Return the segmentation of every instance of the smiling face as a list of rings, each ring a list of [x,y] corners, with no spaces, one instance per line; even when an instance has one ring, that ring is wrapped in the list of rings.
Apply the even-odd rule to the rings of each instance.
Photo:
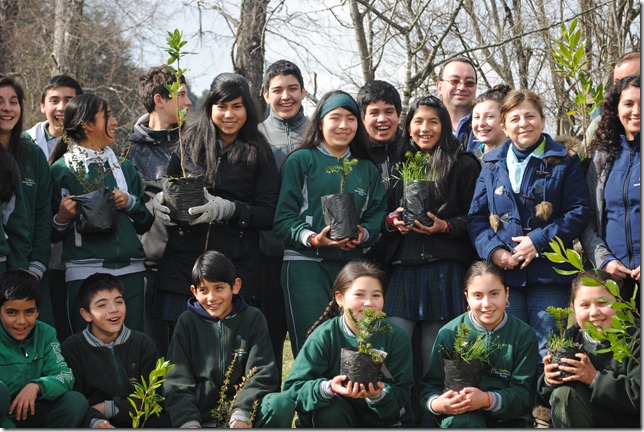
[[[117,288],[110,290],[101,290],[95,293],[89,304],[89,311],[81,308],[80,313],[84,320],[91,324],[91,333],[104,343],[110,343],[116,340],[122,328],[126,314],[126,307],[123,295]]]
[[[395,138],[400,118],[394,105],[387,103],[382,100],[369,103],[364,110],[365,114],[363,120],[367,134],[374,142],[381,143],[391,143]]]
[[[232,288],[229,283],[220,281],[218,282],[212,282],[202,279],[197,287],[191,285],[190,289],[197,300],[210,316],[220,319],[224,318],[233,310],[233,295],[239,293],[241,286],[241,279],[236,278]]]
[[[17,93],[13,87],[9,86],[0,87],[0,135],[7,137],[6,145],[8,145],[8,138],[11,132],[18,122],[21,114],[21,109]]]
[[[228,145],[236,140],[242,127],[243,127],[247,119],[247,113],[246,108],[243,102],[242,96],[226,102],[217,103],[212,106],[211,119],[217,128],[223,144]]]
[[[410,136],[420,149],[426,152],[433,148],[438,144],[442,130],[442,125],[436,108],[420,105],[413,115],[409,125]]]
[[[22,300],[9,300],[4,302],[0,308],[0,321],[3,327],[9,335],[14,339],[20,341],[24,340],[30,333],[35,326],[38,315],[38,309],[35,300],[20,299]]]
[[[277,75],[270,79],[268,89],[262,93],[266,102],[277,116],[284,120],[289,120],[295,117],[301,108],[302,102],[306,94],[299,81],[295,75]]]
[[[640,104],[640,88],[631,86],[629,86],[622,91],[618,106],[618,116],[625,130],[625,135],[628,140],[633,140],[636,133],[640,132],[640,123],[641,119]]]
[[[448,109],[458,108],[465,109],[469,109],[474,99],[476,90],[476,75],[474,69],[470,64],[459,61],[455,61],[446,65],[440,80],[436,82],[436,86],[437,92],[443,102]],[[460,81],[455,86],[451,81],[455,82]]]
[[[467,286],[466,299],[474,317],[486,330],[493,330],[503,319],[507,301],[509,297],[509,292],[498,276],[489,273],[485,273],[481,275],[473,277]]]
[[[357,333],[358,329],[349,314],[348,309],[352,309],[355,318],[359,320],[363,316],[365,309],[370,309],[376,312],[381,312],[384,305],[384,296],[382,286],[378,279],[370,276],[362,276],[355,279],[351,287],[346,290],[343,295],[338,291],[335,296],[335,300],[339,307],[343,309],[346,322],[353,332]]]
[[[118,121],[112,116],[112,112],[110,108],[107,109],[108,118],[106,120],[103,108],[101,105],[96,115],[93,123],[87,123],[85,126],[85,131],[87,136],[86,143],[80,143],[83,144],[87,144],[86,146],[95,150],[98,150],[114,143],[115,141],[115,130],[118,125]]]
[[[47,131],[53,136],[59,137],[62,133],[62,126],[64,110],[70,100],[77,95],[76,90],[70,87],[54,87],[46,92],[44,102],[40,102],[40,110],[45,116],[48,122]]]
[[[501,127],[500,118],[500,106],[499,102],[492,100],[486,100],[475,105],[472,111],[472,130],[476,138],[490,149],[501,145],[507,138]]]
[[[536,107],[529,101],[525,100],[508,111],[502,125],[502,129],[517,148],[524,150],[530,147],[538,142],[545,126],[545,116],[542,116]]]
[[[600,299],[608,299],[614,302],[615,298],[602,286],[593,286],[593,287],[581,285],[576,291],[573,306],[576,320],[580,328],[585,328],[585,322],[589,321],[599,327],[612,328],[612,318],[616,313],[615,309],[610,307],[607,302]]]
[[[358,125],[358,118],[353,113],[346,109],[341,107],[332,110],[325,115],[320,122],[319,126],[322,133],[325,144],[336,157],[340,157],[344,154],[357,133]]]

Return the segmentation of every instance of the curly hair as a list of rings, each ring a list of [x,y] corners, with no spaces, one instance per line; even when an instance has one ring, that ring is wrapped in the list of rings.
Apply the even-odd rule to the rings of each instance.
[[[624,125],[620,121],[618,113],[618,108],[621,96],[624,90],[630,87],[640,88],[640,75],[631,75],[622,79],[612,86],[601,107],[601,118],[589,147],[590,154],[596,150],[605,151],[608,155],[604,164],[600,169],[599,173],[617,157],[621,150],[620,144],[620,135],[625,133]]]

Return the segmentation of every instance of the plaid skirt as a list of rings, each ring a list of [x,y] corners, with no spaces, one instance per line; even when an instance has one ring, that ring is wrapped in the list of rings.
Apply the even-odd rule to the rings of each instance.
[[[418,321],[431,321],[451,319],[463,313],[464,301],[463,286],[465,266],[457,260],[441,260],[413,266],[393,265],[389,284],[385,295],[384,310],[388,315]]]
[[[155,319],[159,319],[167,321],[172,321],[176,322],[181,314],[187,309],[187,300],[192,297],[192,294],[182,294],[168,291],[154,290],[153,295],[150,316]]]

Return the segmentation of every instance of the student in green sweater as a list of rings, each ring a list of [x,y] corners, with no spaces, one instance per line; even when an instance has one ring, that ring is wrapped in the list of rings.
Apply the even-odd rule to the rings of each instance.
[[[350,260],[365,259],[365,251],[376,242],[379,236],[381,223],[386,213],[386,198],[379,171],[367,153],[367,140],[357,103],[349,94],[341,91],[332,91],[323,96],[312,116],[300,146],[287,157],[281,172],[281,187],[274,222],[274,231],[285,247],[281,284],[284,292],[288,326],[293,353],[297,354],[303,343],[305,333],[322,313],[331,295],[330,289],[341,268]],[[356,209],[354,222],[358,227],[359,234],[356,239],[331,240],[327,236],[331,227],[325,225],[320,197],[340,192],[340,179],[338,173],[327,173],[327,167],[341,165],[345,159],[358,159],[357,164],[346,179],[344,190],[353,194]]]
[[[399,426],[404,407],[410,399],[411,388],[413,384],[411,344],[402,329],[392,324],[393,332],[371,338],[373,348],[388,352],[384,363],[394,378],[384,378],[375,386],[371,383],[366,387],[362,384],[350,382],[342,383],[348,378],[340,373],[341,348],[358,347],[356,336],[357,326],[348,313],[349,308],[353,310],[355,318],[360,319],[367,308],[379,313],[384,306],[383,284],[384,274],[375,264],[359,261],[354,261],[345,265],[337,276],[333,289],[332,300],[309,334],[283,387],[283,395],[295,402],[299,420],[305,426],[318,428],[383,427]]]
[[[0,81],[0,94],[3,100],[9,101],[14,113],[11,121],[0,121],[0,143],[8,153],[13,156],[19,166],[21,177],[22,196],[26,207],[29,240],[31,244],[31,252],[28,257],[28,269],[41,281],[46,270],[50,256],[51,230],[51,182],[47,160],[44,154],[36,144],[26,134],[22,134],[24,103],[24,91],[18,82],[9,76],[1,76]],[[41,306],[39,310],[39,319],[54,326],[52,303],[50,293],[47,285],[41,283]]]
[[[86,329],[67,338],[62,345],[62,353],[74,373],[75,378],[74,389],[82,394],[88,399],[89,407],[83,426],[93,428],[131,427],[132,423],[130,413],[134,411],[127,397],[134,391],[134,384],[139,383],[142,375],[147,381],[150,372],[154,369],[158,356],[155,344],[147,335],[139,331],[131,330],[124,325],[126,314],[126,306],[123,294],[123,286],[117,277],[106,273],[97,273],[84,280],[78,292],[81,316],[88,325]],[[160,417],[153,416],[145,423],[145,427],[169,427],[169,419],[164,411]]]
[[[16,269],[6,271],[0,277],[0,428],[72,428],[79,427],[87,409],[87,403],[82,394],[72,391],[74,377],[61,353],[61,348],[54,329],[49,325],[37,320],[39,305],[39,288],[38,280],[26,270]]]
[[[293,410],[288,400],[269,393],[279,391],[279,382],[266,321],[260,310],[247,304],[243,297],[239,295],[242,284],[231,261],[220,252],[210,250],[198,257],[192,270],[192,283],[190,289],[194,296],[188,300],[187,310],[179,316],[168,350],[168,360],[177,366],[167,374],[163,388],[166,398],[165,405],[173,427],[208,427],[218,424],[210,412],[219,405],[221,388],[227,371],[234,362],[227,386],[226,397],[230,402],[235,394],[235,388],[252,369],[257,368],[235,397],[228,426],[232,428],[264,427],[269,428],[287,428],[291,426]],[[259,404],[252,421],[254,403]]]
[[[505,282],[503,271],[490,261],[476,261],[467,271],[465,277],[465,294],[469,310],[446,324],[439,332],[432,350],[429,368],[422,380],[421,405],[427,414],[435,414],[442,428],[492,428],[499,427],[526,428],[524,416],[530,413],[533,405],[539,356],[536,336],[531,327],[521,320],[505,312],[510,291]],[[473,341],[479,334],[494,350],[491,354],[489,364],[485,365],[479,387],[466,387],[459,392],[445,388],[442,360],[444,355],[454,353],[455,333],[465,323],[471,330],[467,340]]]

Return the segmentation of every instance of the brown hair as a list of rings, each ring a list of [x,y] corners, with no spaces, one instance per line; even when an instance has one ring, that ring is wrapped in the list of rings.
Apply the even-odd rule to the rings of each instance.
[[[472,103],[472,109],[478,104],[482,103],[486,101],[495,101],[501,104],[505,98],[512,90],[510,86],[506,84],[498,84],[491,88],[486,91],[477,97]]]
[[[523,89],[511,91],[505,98],[500,107],[500,115],[501,123],[504,124],[507,113],[514,108],[525,101],[532,103],[542,118],[544,115],[544,107],[542,99],[535,93],[531,91]]]
[[[579,273],[572,282],[570,300],[572,306],[576,297],[577,293],[582,286],[587,286],[589,285],[584,285],[582,279],[591,279],[604,286],[606,281],[611,280],[615,282],[620,289],[623,283],[622,280],[615,278],[609,273],[603,270],[596,270],[596,275],[590,275],[586,273]]]
[[[508,288],[505,279],[504,271],[496,265],[491,261],[481,260],[473,263],[468,269],[465,275],[464,280],[464,292],[467,293],[468,287],[472,282],[475,277],[482,276],[486,274],[490,274],[495,276],[501,281],[507,292]]]

